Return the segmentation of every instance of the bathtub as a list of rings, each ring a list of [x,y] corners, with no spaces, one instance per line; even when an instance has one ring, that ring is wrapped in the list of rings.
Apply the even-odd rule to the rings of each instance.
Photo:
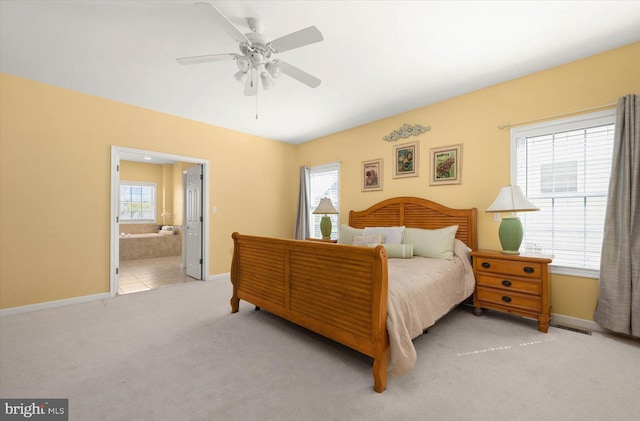
[[[163,237],[167,237],[170,235],[162,235],[159,233],[128,233],[126,234],[121,234],[121,239],[128,238],[133,238],[131,239],[138,238],[152,238]],[[173,234],[170,236],[174,236]]]
[[[182,253],[182,235],[163,235],[156,232],[154,233],[127,233],[121,234],[119,239],[120,251],[120,260],[129,260],[147,258],[175,256],[180,256]]]

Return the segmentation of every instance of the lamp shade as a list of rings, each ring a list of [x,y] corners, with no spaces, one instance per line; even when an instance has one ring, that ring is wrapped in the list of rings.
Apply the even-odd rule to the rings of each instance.
[[[260,76],[261,78],[263,89],[268,90],[274,87],[275,85],[273,81],[267,72],[262,72]]]
[[[280,77],[281,73],[281,69],[279,65],[277,63],[273,62],[268,62],[265,64],[265,68],[272,78],[277,79]]]
[[[311,213],[315,214],[337,214],[339,213],[335,208],[332,203],[330,199],[325,197],[320,200],[319,204],[316,209]]]
[[[242,56],[238,56],[236,60],[236,63],[239,70],[246,73],[249,69],[250,69],[251,65],[249,61],[246,57]]]
[[[501,188],[497,197],[485,212],[515,212],[536,211],[541,210],[537,207],[526,198],[518,186],[509,185]]]
[[[241,70],[234,74],[234,78],[239,82],[244,82],[247,76],[247,72]]]

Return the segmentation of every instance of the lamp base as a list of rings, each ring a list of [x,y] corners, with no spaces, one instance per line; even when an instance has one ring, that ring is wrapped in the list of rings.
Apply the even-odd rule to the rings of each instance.
[[[520,219],[517,217],[507,217],[503,218],[499,228],[499,238],[503,249],[502,254],[518,255],[520,254],[519,250],[523,237],[523,228]]]
[[[332,225],[330,217],[326,215],[323,215],[321,219],[320,226],[320,230],[322,235],[322,239],[330,239],[332,229]]]

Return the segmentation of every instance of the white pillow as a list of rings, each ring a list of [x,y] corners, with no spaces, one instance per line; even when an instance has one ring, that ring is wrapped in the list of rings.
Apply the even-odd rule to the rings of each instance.
[[[337,243],[342,244],[352,245],[354,236],[363,236],[363,229],[357,229],[344,224],[342,224],[340,230]]]
[[[385,244],[402,244],[405,227],[403,226],[399,226],[395,227],[368,227],[364,228],[363,235],[385,235]]]
[[[387,253],[388,258],[404,258],[404,259],[413,257],[413,244],[381,244],[385,249]]]
[[[413,251],[414,255],[423,257],[452,260],[453,256],[453,252],[455,236],[459,225],[454,225],[448,227],[432,230],[413,228],[408,228],[405,230],[403,243],[408,244],[413,244]]]
[[[353,239],[352,245],[356,246],[375,247],[376,245],[384,243],[385,239],[383,235],[365,235],[361,236],[355,236]]]

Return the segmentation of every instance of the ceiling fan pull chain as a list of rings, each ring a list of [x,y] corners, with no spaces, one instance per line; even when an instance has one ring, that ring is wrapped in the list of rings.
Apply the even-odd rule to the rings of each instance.
[[[256,99],[256,120],[258,120],[258,95],[259,97],[258,93],[259,89],[258,91],[257,89],[255,97]]]

